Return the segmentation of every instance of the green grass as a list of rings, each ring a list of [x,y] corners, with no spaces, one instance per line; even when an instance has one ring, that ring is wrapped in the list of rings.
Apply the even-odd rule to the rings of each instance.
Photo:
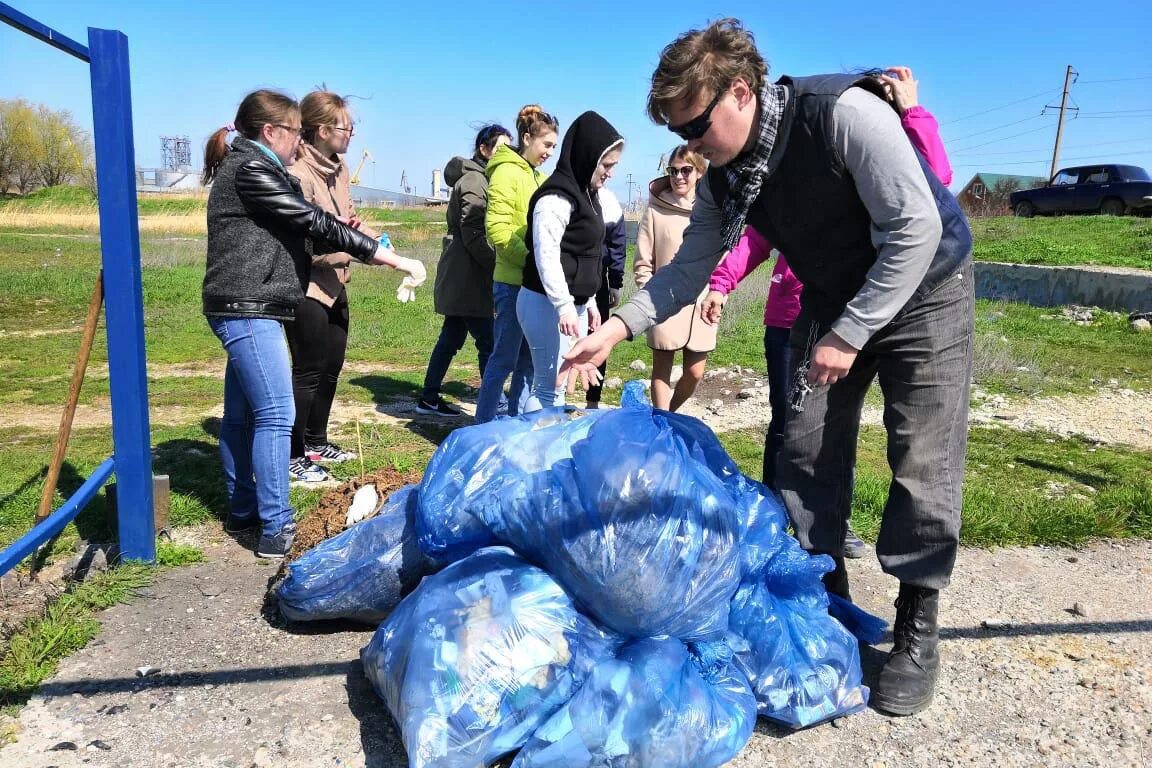
[[[0,404],[10,411],[36,406],[42,415],[41,427],[0,429],[7,471],[0,479],[0,544],[8,543],[27,528],[37,505],[44,466],[51,453],[57,408],[62,407],[80,335],[79,330],[99,263],[99,242],[90,232],[68,235],[0,232],[0,274],[7,289],[0,298],[0,372],[7,385],[0,393]],[[220,406],[223,353],[200,313],[204,238],[158,235],[142,237],[146,338],[154,376],[168,366],[188,366],[196,376],[155,376],[148,384],[153,414],[156,471],[173,474],[172,525],[184,525],[222,518],[225,508],[212,420],[203,416]],[[1152,391],[1152,340],[1133,332],[1120,314],[1100,313],[1089,327],[1054,318],[1059,311],[1006,303],[980,302],[977,309],[976,384],[985,390],[1016,395],[1080,393],[1111,379],[1136,390]],[[341,379],[338,398],[365,404],[415,396],[440,325],[433,309],[431,279],[413,304],[401,305],[393,299],[399,276],[390,270],[356,266],[349,290],[353,309],[348,358],[351,364],[371,363],[381,369],[367,373],[348,371]],[[711,367],[737,364],[759,370],[763,366],[761,313],[770,270],[763,268],[732,295]],[[433,266],[439,254],[443,209],[368,209],[362,213],[393,233],[403,250]],[[406,429],[378,425],[364,428],[368,468],[397,463],[421,467],[445,430],[417,427]],[[993,232],[997,226],[1019,232],[1102,227],[1114,233],[1114,242],[1147,242],[1146,222],[1109,216],[1056,219],[978,221],[981,242],[1006,240]],[[109,428],[76,428],[69,451],[69,462],[57,503],[112,450]],[[103,328],[97,337],[80,403],[100,409],[108,408],[107,356]],[[57,541],[57,551],[67,550],[77,539],[111,534],[102,494]],[[451,397],[469,397],[478,382],[474,350],[469,345],[457,358],[444,390]],[[636,377],[626,366],[634,359],[651,360],[643,338],[616,348],[609,363],[609,376]],[[55,205],[80,198],[76,190],[47,190],[31,198],[36,204]],[[294,491],[294,502],[301,511],[313,504],[317,495]],[[351,477],[359,467],[338,467],[337,477]],[[347,425],[336,436],[347,443],[355,440]],[[181,426],[164,426],[168,416],[181,418]],[[65,331],[30,337],[29,331]]]
[[[87,208],[95,206],[97,200],[90,190],[85,187],[77,185],[61,185],[36,190],[24,196],[0,197],[0,208],[11,206],[15,206],[31,208]]]
[[[1047,545],[1077,545],[1094,538],[1152,537],[1152,453],[1103,447],[1075,439],[1060,438],[1043,432],[1025,432],[1004,428],[971,427],[969,435],[961,542],[970,546]],[[880,427],[865,427],[861,429],[853,507],[853,527],[864,538],[875,541],[891,478],[885,456],[886,436]],[[745,473],[758,478],[762,460],[763,434],[747,430],[719,435],[722,442]]]
[[[1152,270],[1152,219],[1131,217],[1095,216],[1067,216],[1026,219],[1003,217],[971,220],[974,238],[974,256],[976,260],[1052,266],[1092,265],[1135,268]]]
[[[145,565],[127,564],[119,566],[71,588],[49,604],[41,616],[30,620],[10,638],[7,649],[0,661],[0,707],[8,712],[25,704],[40,682],[54,674],[59,660],[84,647],[97,633],[100,624],[95,617],[96,612],[131,598],[135,591],[150,584],[153,578],[153,569]]]
[[[1124,313],[1097,311],[1091,325],[1081,326],[1063,317],[1060,308],[1038,308],[1022,304],[981,300],[977,302],[974,360],[974,381],[988,391],[1015,394],[1054,394],[1087,392],[1097,385],[1115,379],[1121,386],[1144,391],[1152,390],[1152,338],[1132,330]]]
[[[166,540],[160,540],[157,544],[156,561],[158,565],[166,567],[174,567],[197,563],[206,562],[207,558],[201,549],[193,546],[174,543]]]

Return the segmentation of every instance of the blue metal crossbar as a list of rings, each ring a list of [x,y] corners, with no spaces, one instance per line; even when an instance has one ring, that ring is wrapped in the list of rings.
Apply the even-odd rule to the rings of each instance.
[[[90,62],[90,56],[88,48],[47,26],[21,13],[5,3],[0,2],[0,20],[27,34],[40,40],[85,62]]]
[[[70,523],[97,493],[113,473],[115,462],[111,456],[101,464],[63,505],[7,549],[0,553],[0,575],[6,573],[35,551],[40,546],[54,537],[69,523]]]
[[[141,268],[135,184],[135,167],[127,38],[119,31],[88,28],[88,48],[0,2],[0,20],[90,64],[99,212],[114,456],[104,462],[65,504],[0,555],[0,576],[7,572],[73,520],[114,472],[118,483],[117,505],[120,548],[122,559],[155,561],[155,543],[150,428],[149,424]]]

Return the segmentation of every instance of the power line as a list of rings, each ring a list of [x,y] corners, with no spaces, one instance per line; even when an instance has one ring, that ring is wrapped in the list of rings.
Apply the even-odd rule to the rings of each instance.
[[[1112,115],[1092,115],[1080,116],[1075,119],[1096,120],[1109,120],[1142,119],[1152,117],[1152,109],[1140,114]]]
[[[1113,110],[1094,112],[1080,112],[1081,116],[1114,115],[1123,114],[1142,113],[1152,111],[1152,107],[1144,107],[1142,108],[1123,110]]]
[[[1039,93],[1010,102],[975,113],[970,114],[941,123],[941,125],[947,125],[1007,108],[1031,100],[1054,93],[1057,89],[1048,89]]]
[[[1103,142],[1097,142],[1090,144],[1071,146],[1066,149],[1084,149],[1122,144],[1148,144],[1152,148],[1152,137],[1147,138],[1122,140]],[[1011,155],[1027,154],[1037,152],[1047,152],[1047,150],[1022,150],[1018,151],[1011,151],[980,153],[975,156],[977,157]],[[956,156],[964,153],[962,149],[961,150],[948,153],[952,156]]]
[[[1043,115],[1033,115],[1026,118],[991,128],[983,130],[961,137],[952,140],[954,141],[961,141],[981,135],[989,133],[1036,119]]]
[[[1123,152],[1103,155],[1082,156],[1071,158],[1065,158],[1064,162],[1065,164],[1074,162],[1134,156],[1142,156],[1148,154],[1141,152]],[[1035,161],[1025,161],[995,162],[995,165],[1000,166],[1039,165],[1049,162],[1046,160],[1039,160]],[[951,167],[979,167],[989,165],[989,163],[954,163]]]
[[[1015,138],[1051,128],[1051,125],[1044,125],[1036,128],[983,143],[962,148],[952,151],[955,153],[962,153],[970,150],[1003,142]]]
[[[1084,81],[1079,81],[1078,84],[1084,85],[1091,84],[1138,81],[1145,80],[1152,80],[1152,75],[1145,75],[1141,76],[1122,78],[1107,79]]]

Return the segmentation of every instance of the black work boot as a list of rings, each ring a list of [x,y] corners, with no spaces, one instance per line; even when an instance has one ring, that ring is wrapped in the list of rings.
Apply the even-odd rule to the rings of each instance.
[[[937,620],[939,591],[902,583],[896,603],[897,613],[893,628],[894,644],[871,696],[871,703],[878,709],[894,715],[910,715],[921,711],[929,705],[933,697],[939,662],[937,649],[939,637]]]
[[[851,598],[845,560],[843,556],[831,555],[834,561],[836,566],[834,570],[827,573],[822,576],[823,582],[828,592],[837,595],[850,602]]]

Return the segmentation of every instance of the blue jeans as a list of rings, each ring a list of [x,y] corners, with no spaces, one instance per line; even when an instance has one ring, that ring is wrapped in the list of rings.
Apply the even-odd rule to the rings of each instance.
[[[259,516],[263,535],[273,536],[294,519],[294,511],[290,504],[288,468],[291,436],[295,413],[290,359],[282,325],[279,321],[260,318],[208,317],[208,323],[223,345],[228,357],[224,386],[224,411],[220,433],[220,449],[232,517],[243,519]]]
[[[525,343],[516,311],[516,302],[520,286],[497,282],[493,282],[493,293],[495,313],[493,328],[493,348],[483,375],[481,388],[477,400],[476,423],[485,423],[495,418],[502,397],[504,382],[512,375],[508,400],[508,416],[516,416],[521,412],[523,403],[529,392],[528,384],[532,376],[532,358]]]
[[[525,338],[531,351],[534,373],[530,395],[523,411],[528,412],[565,404],[565,385],[557,385],[557,373],[563,356],[572,346],[574,339],[559,332],[559,315],[546,295],[527,289],[522,289],[517,300],[517,312]],[[588,327],[587,305],[576,307],[580,327],[579,336],[586,336]]]
[[[440,334],[430,356],[421,396],[424,401],[434,404],[439,399],[441,386],[453,359],[463,346],[469,334],[473,337],[477,351],[479,368],[482,380],[492,351],[493,341],[493,319],[483,317],[445,316]]]
[[[789,345],[790,329],[765,325],[764,348],[768,377],[771,418],[765,438],[762,472],[762,483],[777,491],[776,476],[776,463],[783,440],[784,430],[789,408]]]

